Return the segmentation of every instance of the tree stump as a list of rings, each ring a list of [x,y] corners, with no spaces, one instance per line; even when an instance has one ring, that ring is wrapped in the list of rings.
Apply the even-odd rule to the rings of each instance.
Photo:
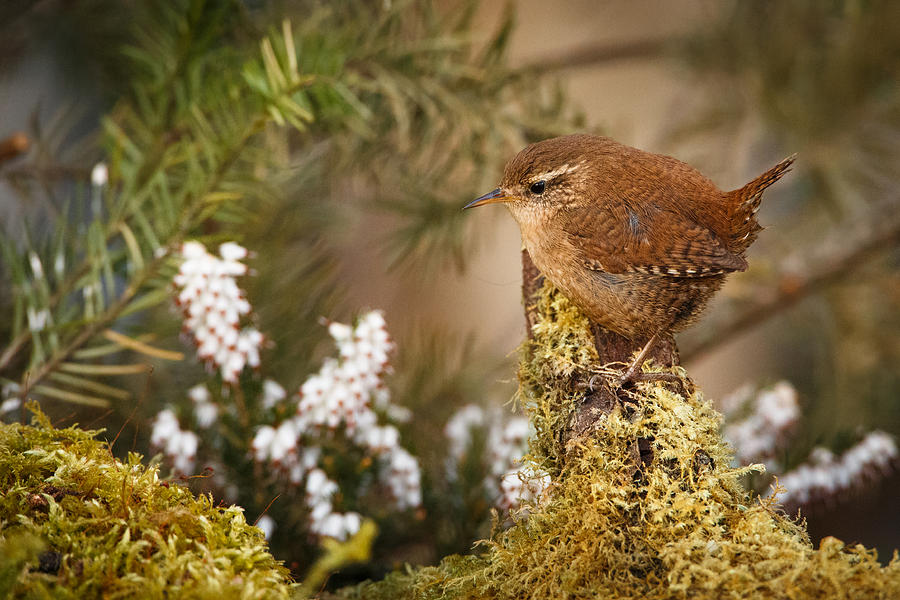
[[[575,386],[587,389],[584,398],[576,408],[572,419],[561,441],[565,447],[573,439],[592,434],[598,420],[628,398],[622,392],[629,388],[617,389],[608,378],[596,377],[576,382]],[[634,355],[641,350],[648,340],[644,339],[632,340],[607,329],[596,323],[590,323],[598,359],[598,367],[617,363],[621,363],[623,369],[629,365]],[[532,338],[532,329],[536,319],[534,298],[545,282],[544,277],[533,262],[526,249],[522,249],[522,288],[527,335]],[[669,334],[658,341],[648,355],[647,360],[660,367],[669,368],[680,364],[677,347],[673,337]],[[644,455],[649,447],[648,440],[636,440],[634,454],[643,463],[649,462]]]

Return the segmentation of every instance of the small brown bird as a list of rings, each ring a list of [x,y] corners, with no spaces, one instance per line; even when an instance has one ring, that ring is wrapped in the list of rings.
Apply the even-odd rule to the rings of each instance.
[[[580,134],[549,139],[526,147],[506,166],[500,187],[468,204],[465,209],[492,203],[505,203],[519,225],[525,248],[541,272],[599,325],[637,341],[649,340],[622,379],[623,383],[635,377],[648,351],[662,333],[679,331],[694,321],[729,272],[746,270],[747,263],[743,255],[760,230],[756,217],[763,191],[787,172],[795,157],[789,157],[738,190],[724,192],[694,168],[678,160],[626,146],[605,137]]]

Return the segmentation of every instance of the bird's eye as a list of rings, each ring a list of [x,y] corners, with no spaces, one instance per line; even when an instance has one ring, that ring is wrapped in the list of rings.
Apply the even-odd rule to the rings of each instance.
[[[530,190],[533,194],[537,195],[541,195],[545,191],[546,183],[543,179],[534,183],[530,186]]]

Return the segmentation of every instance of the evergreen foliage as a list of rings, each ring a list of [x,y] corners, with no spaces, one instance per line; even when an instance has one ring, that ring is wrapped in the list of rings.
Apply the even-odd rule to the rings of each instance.
[[[52,209],[33,213],[29,224],[8,223],[2,237],[3,271],[13,293],[0,299],[8,307],[8,342],[0,351],[5,398],[37,398],[47,410],[76,410],[88,420],[108,408],[107,422],[141,447],[147,438],[140,426],[168,403],[185,422],[195,420],[184,389],[204,377],[174,342],[178,326],[169,301],[183,241],[238,241],[265,256],[265,261],[248,261],[259,273],[246,281],[259,313],[251,317],[277,350],[264,355],[264,371],[293,391],[317,366],[324,329],[315,322],[323,315],[340,316],[341,289],[333,274],[353,233],[370,219],[390,219],[391,238],[366,241],[382,245],[386,260],[424,274],[426,265],[461,268],[467,252],[476,247],[459,210],[460,199],[477,194],[494,165],[528,140],[557,133],[564,109],[559,93],[529,73],[507,68],[504,53],[513,21],[510,10],[489,40],[477,44],[471,30],[477,2],[463,2],[448,9],[421,2],[299,2],[288,7],[251,7],[242,3],[183,0],[131,7],[127,25],[116,10],[91,10],[80,16],[106,31],[129,31],[98,60],[113,104],[101,121],[100,144],[104,159],[92,169],[83,156],[97,156],[96,142],[81,140],[75,166],[53,164],[62,179],[45,181],[50,168],[19,169],[14,176],[24,200]],[[192,487],[235,499],[252,514],[260,514],[284,487],[252,461],[249,445],[257,425],[287,418],[287,407],[262,408],[260,378],[246,373],[237,386],[223,386],[217,374],[208,378],[214,402],[223,409],[217,431],[201,443],[201,464],[214,464],[218,477],[192,481]],[[308,521],[305,506],[294,490],[270,509],[280,524],[274,540],[301,572],[307,569],[317,551],[313,540],[295,534]],[[391,550],[416,536],[429,537],[430,524],[406,518],[392,524],[377,497],[367,509],[384,520],[376,570],[391,562]],[[367,456],[345,447],[332,467],[336,478],[368,489]],[[456,521],[431,543],[465,548],[484,524],[488,506],[480,502],[477,522]],[[73,121],[64,114],[54,140],[40,156],[46,163],[71,161]],[[452,386],[465,402],[482,401],[485,391],[476,373],[489,371],[499,360],[458,367],[468,384]],[[431,403],[448,388],[432,389],[441,373],[421,370],[401,384]],[[448,516],[430,491],[428,505],[436,522]],[[35,119],[37,144],[46,142]],[[281,19],[280,9],[303,18]]]

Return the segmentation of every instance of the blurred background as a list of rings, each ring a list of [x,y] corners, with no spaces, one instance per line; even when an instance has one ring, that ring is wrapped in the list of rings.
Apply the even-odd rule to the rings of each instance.
[[[28,418],[20,400],[33,397],[56,421],[120,433],[115,452],[138,451],[187,476],[213,470],[187,484],[245,507],[250,521],[267,512],[273,551],[302,575],[326,532],[353,535],[353,514],[377,520],[380,530],[372,563],[347,569],[336,582],[376,576],[406,561],[429,564],[490,534],[492,511],[514,507],[516,491],[504,474],[515,471],[528,434],[514,404],[516,348],[525,335],[520,292],[520,242],[517,226],[500,207],[462,214],[463,204],[497,186],[504,163],[529,141],[584,130],[691,163],[725,190],[739,187],[790,154],[799,153],[793,172],[766,193],[759,219],[765,230],[749,252],[750,270],[732,276],[700,323],[678,337],[684,364],[703,392],[723,409],[740,461],[761,461],[807,494],[788,493],[784,503],[807,518],[813,542],[827,535],[877,548],[883,561],[900,545],[896,445],[872,443],[872,432],[900,435],[900,274],[900,10],[886,1],[707,2],[703,1],[435,2],[137,2],[22,0],[0,6],[0,212],[4,226],[0,335],[5,421]],[[199,239],[213,256],[221,242],[236,241],[251,254],[203,259],[245,264],[250,272],[237,280],[253,310],[239,316],[240,328],[263,332],[258,366],[248,352],[238,381],[229,381],[217,359],[197,358],[205,333],[185,323],[190,304],[172,302],[185,289],[183,241]],[[346,419],[298,422],[294,409],[308,399],[311,378],[330,395],[352,358],[374,347],[389,354],[390,364],[359,367],[373,379],[355,419],[371,410],[380,442],[360,435]],[[322,472],[339,489],[320,503],[308,488],[312,471]],[[395,484],[404,452],[416,465],[403,502]],[[338,529],[316,527],[316,509],[344,518]],[[392,344],[371,333],[382,325],[368,310],[381,309]],[[355,337],[321,319],[358,325]],[[747,484],[765,495],[772,480],[762,477]],[[200,417],[203,403],[217,406],[212,423]],[[748,438],[770,442],[755,452],[740,444]],[[296,457],[320,447],[306,465]]]

